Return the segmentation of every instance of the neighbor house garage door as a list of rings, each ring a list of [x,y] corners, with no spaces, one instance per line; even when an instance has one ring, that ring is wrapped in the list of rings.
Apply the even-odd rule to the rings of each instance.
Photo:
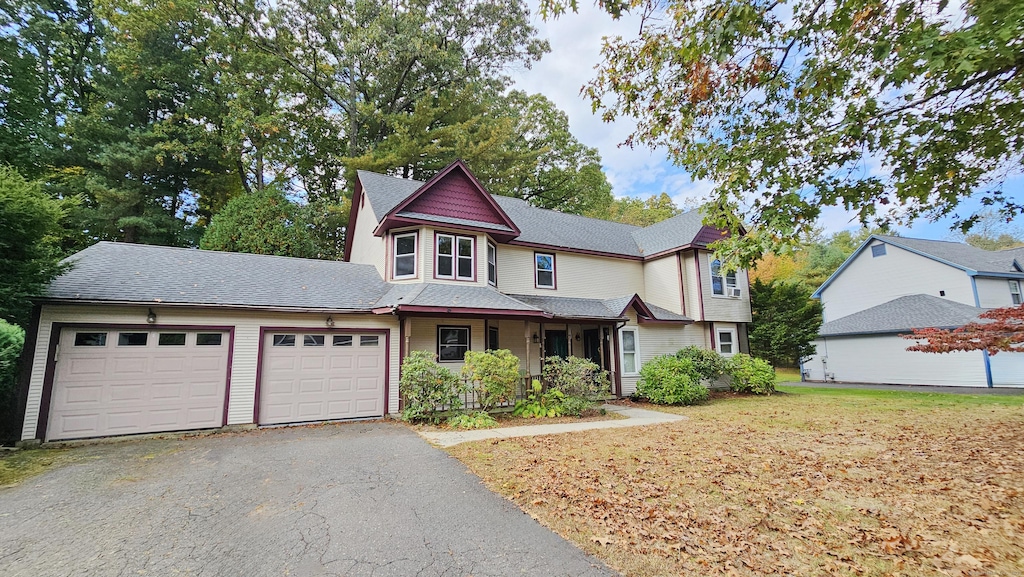
[[[218,427],[222,426],[226,391],[229,341],[227,332],[195,330],[84,329],[63,328],[59,341],[46,437],[50,440],[175,431]]]
[[[385,345],[383,334],[306,333],[300,332],[275,331],[265,333],[264,338],[260,390],[259,424],[279,424],[366,417],[379,417],[384,415]]]

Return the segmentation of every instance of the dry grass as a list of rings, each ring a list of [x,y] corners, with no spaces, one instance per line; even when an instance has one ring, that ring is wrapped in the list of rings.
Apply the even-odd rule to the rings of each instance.
[[[636,429],[603,430],[555,436],[480,442],[449,448],[493,489],[507,496],[540,521],[627,575],[1024,575],[1024,397],[971,396],[793,388],[767,399],[720,393],[706,406],[671,409],[691,417],[688,421]]]
[[[579,417],[571,416],[532,418],[514,416],[511,412],[497,412],[492,415],[497,422],[496,426],[490,428],[500,428],[547,424],[573,423],[624,419],[628,417],[610,411],[602,415],[598,409],[588,409]],[[443,422],[437,425],[421,424],[410,425],[415,431],[438,432],[447,432],[455,430]]]
[[[31,450],[5,451],[0,454],[0,488],[15,485],[27,479],[38,475],[55,466],[59,466],[72,461],[75,458],[63,449],[35,449]]]

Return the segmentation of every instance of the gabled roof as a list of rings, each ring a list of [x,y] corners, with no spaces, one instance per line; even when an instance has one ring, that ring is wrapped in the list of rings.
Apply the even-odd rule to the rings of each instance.
[[[818,332],[820,336],[831,336],[905,333],[916,328],[955,328],[976,320],[985,309],[975,307],[929,295],[918,294],[898,298],[884,303],[823,324]]]
[[[500,240],[519,245],[629,258],[640,260],[680,248],[693,246],[703,248],[722,237],[722,232],[702,224],[702,215],[697,211],[690,211],[646,228],[534,207],[522,199],[488,194],[461,161],[457,161],[426,183],[363,171],[358,172],[357,201],[363,194],[368,199],[378,220],[377,234],[392,226],[421,223],[444,224],[485,232]],[[433,210],[425,213],[423,207],[437,204],[422,201],[434,184],[440,183],[454,172],[471,180],[483,196],[489,198],[508,220],[502,221],[479,214],[479,206],[464,211],[457,207],[450,210]]]
[[[813,293],[812,298],[820,298],[821,294],[845,269],[854,260],[875,241],[886,243],[963,271],[970,276],[991,276],[1024,279],[1024,269],[1020,260],[1014,259],[1017,255],[1016,249],[1001,251],[989,251],[958,242],[908,238],[884,235],[872,235]]]
[[[378,225],[373,234],[379,236],[394,226],[419,224],[423,221],[434,222],[448,222],[468,228],[483,229],[502,241],[514,238],[520,231],[460,159],[441,171],[387,211],[378,215]]]
[[[100,242],[66,259],[75,265],[49,285],[45,298],[64,301],[204,305],[336,311],[367,311],[389,288],[373,266],[343,262],[177,248],[110,242]]]

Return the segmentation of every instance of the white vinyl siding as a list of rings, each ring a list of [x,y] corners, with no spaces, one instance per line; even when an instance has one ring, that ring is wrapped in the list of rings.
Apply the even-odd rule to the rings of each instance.
[[[1014,289],[1016,289],[1018,298],[1020,298],[1020,289],[1024,282],[1016,280],[1008,280],[1004,278],[996,278],[976,277],[975,281],[981,308],[999,308],[1013,306],[1021,301],[1014,302]]]
[[[643,265],[640,261],[556,252],[556,278],[557,290],[535,288],[535,268],[534,253],[544,251],[512,245],[502,245],[498,273],[498,286],[502,292],[510,294],[522,294],[587,298],[613,298],[636,294],[645,297]]]
[[[704,347],[705,345],[702,329],[695,325],[660,325],[644,324],[637,327],[639,334],[641,366],[647,362],[658,356],[675,354],[679,350],[688,346]],[[622,388],[622,396],[627,397],[635,393],[638,376],[627,376],[621,378]]]
[[[922,294],[937,296],[944,290],[946,299],[975,307],[974,293],[970,278],[964,271],[888,244],[886,256],[873,258],[870,249],[866,249],[856,256],[821,294],[821,301],[824,308],[824,320],[828,322],[884,303],[903,296]],[[1005,279],[1001,290],[1006,293]]]
[[[1002,352],[990,356],[990,363],[993,381],[994,386],[1024,387],[1024,351],[1018,353]]]
[[[233,311],[225,309],[192,309],[181,307],[154,307],[159,321],[151,330],[160,330],[160,325],[207,326],[235,326],[228,406],[227,425],[252,423],[254,413],[257,360],[259,347],[260,327],[325,327],[326,314],[255,311]],[[149,307],[69,305],[44,305],[41,312],[40,325],[35,349],[22,439],[31,439],[35,437],[42,394],[44,372],[53,322],[104,324],[144,324]],[[366,314],[350,315],[334,314],[335,328],[382,328],[391,330],[391,347],[388,353],[390,381],[389,388],[388,413],[398,411],[398,383],[399,357],[398,320],[390,315],[384,317]]]
[[[644,282],[646,290],[645,302],[658,306],[676,313],[682,314],[682,294],[680,288],[680,274],[677,255],[674,253],[643,264]]]
[[[424,317],[412,317],[407,320],[412,324],[408,333],[409,341],[409,351],[421,350],[428,351],[432,356],[437,354],[437,346],[438,326],[446,326],[469,327],[470,331],[470,345],[469,350],[482,351],[486,349],[486,332],[484,328],[484,319],[463,319],[453,315],[439,319]],[[444,363],[446,367],[458,373],[462,365],[460,361]]]
[[[368,199],[362,208],[352,207],[352,210],[358,210],[354,232],[346,242],[352,242],[349,262],[373,265],[378,271],[382,278],[385,278],[385,264],[388,257],[385,239],[373,235],[373,231],[378,224]]]
[[[983,353],[978,351],[937,354],[907,351],[906,348],[914,343],[897,335],[868,335],[862,336],[818,338],[815,342],[816,354],[804,360],[803,369],[809,372],[809,380],[825,381],[825,372],[833,374],[835,381],[889,384],[911,384],[986,387],[987,381]],[[894,256],[898,251],[890,245],[887,258]],[[870,260],[870,252],[865,251]]]
[[[704,310],[703,319],[711,321],[738,322],[744,323],[751,321],[747,273],[744,269],[736,272],[736,286],[741,289],[741,298],[730,298],[726,296],[717,296],[713,294],[711,269],[709,265],[712,259],[707,251],[699,251],[700,256],[697,260],[701,268],[700,272],[701,290]],[[693,314],[687,314],[692,318]]]

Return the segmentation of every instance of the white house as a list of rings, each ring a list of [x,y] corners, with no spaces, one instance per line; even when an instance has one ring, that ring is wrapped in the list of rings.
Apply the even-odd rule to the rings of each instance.
[[[822,301],[824,318],[814,355],[802,361],[802,371],[806,380],[823,381],[992,387],[997,386],[1024,386],[1024,353],[999,353],[991,356],[982,351],[939,354],[906,351],[914,342],[898,336],[917,328],[955,328],[977,319],[984,310],[1021,304],[1024,284],[1024,249],[988,251],[960,243],[875,235],[865,241],[858,249],[813,295]]]
[[[590,358],[613,375],[613,393],[626,397],[634,392],[639,370],[646,360],[693,344],[729,354],[747,350],[746,324],[751,320],[746,272],[724,275],[707,245],[722,236],[692,212],[643,228],[540,209],[518,199],[489,195],[462,162],[456,162],[425,183],[360,171],[347,232],[347,263],[102,242],[73,256],[74,268],[54,281],[35,308],[25,347],[33,366],[22,383],[23,440],[57,440],[255,424],[264,425],[379,416],[400,411],[398,387],[401,359],[413,350],[430,350],[444,363],[458,369],[467,350],[509,349],[521,359],[524,374],[538,375],[542,356],[571,355]]]

